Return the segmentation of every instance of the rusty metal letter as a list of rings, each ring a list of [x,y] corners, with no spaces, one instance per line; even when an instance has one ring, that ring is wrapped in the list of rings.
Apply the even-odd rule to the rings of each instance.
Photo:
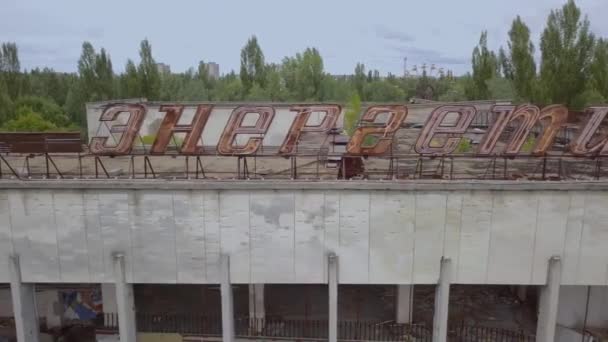
[[[416,152],[422,154],[448,154],[453,152],[459,144],[461,137],[466,131],[476,114],[476,108],[472,106],[456,105],[450,106],[442,106],[434,110],[425,124],[417,140],[415,147]],[[442,146],[433,147],[431,144],[436,134],[447,134],[448,137]],[[455,124],[451,125],[444,125],[443,122],[448,114],[457,112],[458,118]]]
[[[591,114],[591,117],[570,148],[571,152],[575,155],[580,156],[585,156],[597,154],[598,152],[602,155],[608,155],[608,136],[604,136],[598,141],[596,140],[593,146],[589,146],[593,136],[595,134],[608,113],[608,107],[591,107],[586,110],[587,113]]]
[[[219,140],[217,148],[219,153],[223,155],[247,155],[255,153],[258,149],[274,117],[275,113],[274,109],[268,106],[260,107],[248,107],[245,106],[237,108],[233,111],[227,124]],[[258,137],[250,137],[245,145],[239,146],[234,145],[236,138],[239,134],[258,134]],[[243,121],[248,113],[256,113],[259,115],[254,126],[243,126]]]
[[[282,145],[279,150],[279,154],[289,154],[293,152],[300,138],[302,132],[327,132],[334,127],[342,108],[338,105],[302,105],[300,106],[292,106],[289,110],[298,112]],[[323,112],[325,115],[321,123],[317,125],[306,125],[312,112]]]
[[[197,154],[202,152],[202,147],[198,143],[213,107],[212,105],[199,105],[190,125],[183,125],[177,124],[183,112],[184,106],[180,105],[162,105],[158,111],[166,113],[164,118],[158,131],[154,142],[151,148],[151,153],[156,154],[164,154],[173,134],[181,132],[187,133],[180,149],[180,154]]]
[[[402,105],[391,105],[387,106],[370,106],[360,119],[363,124],[373,124],[377,116],[383,113],[389,113],[390,116],[387,124],[380,127],[376,126],[364,126],[356,129],[347,146],[347,153],[355,155],[380,155],[385,153],[391,145],[393,136],[407,116],[407,107]],[[367,136],[380,136],[377,142],[372,146],[362,146]]]
[[[89,149],[92,154],[105,155],[124,155],[129,153],[132,148],[133,142],[141,127],[147,110],[145,106],[141,104],[118,104],[106,108],[98,121],[114,121],[120,113],[129,112],[129,118],[126,125],[115,125],[110,128],[110,134],[118,133],[122,133],[119,141],[114,147],[106,146],[106,142],[109,137],[93,137],[90,142]]]
[[[540,110],[537,106],[529,105],[511,106],[513,105],[500,105],[492,107],[492,112],[498,114],[495,122],[488,133],[484,137],[481,142],[477,155],[491,155],[496,143],[508,124],[516,120],[522,120],[513,134],[503,153],[505,155],[516,155],[519,151],[524,143],[531,129],[538,119]]]
[[[568,115],[568,109],[562,105],[552,105],[546,107],[541,110],[538,120],[543,126],[543,133],[535,147],[532,153],[538,156],[545,155],[547,150],[551,147],[558,132],[565,123],[566,123]]]

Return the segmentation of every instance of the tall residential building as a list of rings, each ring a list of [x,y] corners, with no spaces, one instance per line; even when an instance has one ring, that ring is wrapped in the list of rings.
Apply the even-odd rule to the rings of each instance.
[[[219,78],[220,74],[219,64],[214,62],[207,62],[209,63],[205,63],[208,75],[212,78],[217,79]]]
[[[164,74],[170,74],[171,72],[170,67],[168,64],[162,63],[156,63],[157,68],[159,72],[159,73]]]

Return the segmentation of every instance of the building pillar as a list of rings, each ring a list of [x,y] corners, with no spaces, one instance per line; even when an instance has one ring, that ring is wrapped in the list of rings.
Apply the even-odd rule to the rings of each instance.
[[[517,285],[517,289],[516,293],[518,298],[521,302],[526,302],[527,298],[527,285],[519,285],[518,287]]]
[[[230,261],[228,255],[222,255],[220,259],[220,264],[221,282],[220,286],[221,290],[221,301],[222,323],[222,338],[223,342],[234,342],[234,322],[233,299],[233,293],[230,278]]]
[[[329,342],[337,342],[338,336],[337,337],[338,319],[338,257],[333,253],[328,254],[328,282],[329,302],[328,309],[329,307],[328,320],[329,321],[328,332]]]
[[[396,310],[396,323],[401,324],[407,324],[411,323],[412,319],[411,314],[413,298],[413,285],[396,285],[396,300],[395,304]]]
[[[116,295],[116,286],[112,283],[101,283],[102,306],[104,315],[104,325],[107,327],[112,327],[117,326],[117,315],[118,313]]]
[[[17,341],[20,342],[39,342],[39,327],[35,296],[35,284],[25,284],[22,282],[20,265],[18,255],[10,256],[9,265],[10,285]]]
[[[133,288],[132,284],[127,283],[125,268],[125,260],[124,255],[120,253],[116,253],[113,260],[114,266],[115,293],[118,316],[119,336],[121,342],[136,342],[136,327],[135,310]]]
[[[265,320],[265,311],[264,288],[264,284],[249,284],[249,308],[250,328],[259,333],[263,331]]]
[[[433,342],[446,342],[448,329],[448,314],[451,277],[451,259],[442,257],[441,262],[439,280],[437,286],[436,285],[433,325]]]
[[[554,255],[549,261],[547,279],[547,284],[541,287],[540,293],[536,339],[537,342],[553,342],[555,337],[559,299],[559,294],[561,279],[561,259]]]

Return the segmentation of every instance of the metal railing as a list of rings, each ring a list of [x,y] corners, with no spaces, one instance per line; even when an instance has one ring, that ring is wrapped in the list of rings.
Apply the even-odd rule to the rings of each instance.
[[[306,340],[313,341],[328,340],[328,320],[289,320],[266,318],[268,319],[251,319],[246,317],[235,319],[235,336],[248,339],[295,340]],[[338,340],[343,341],[401,341],[406,342],[417,341],[421,342],[432,341],[432,327],[419,324],[397,324],[391,321],[387,322],[353,321],[338,321]],[[222,326],[221,317],[190,314],[174,314],[136,313],[137,332],[174,333],[214,337],[222,336]],[[461,323],[451,325],[448,335],[448,341],[455,342],[531,342],[535,341],[534,335],[527,334],[523,331],[480,326],[472,326]],[[103,314],[103,320],[98,320],[96,329],[105,330],[118,330],[117,314]]]

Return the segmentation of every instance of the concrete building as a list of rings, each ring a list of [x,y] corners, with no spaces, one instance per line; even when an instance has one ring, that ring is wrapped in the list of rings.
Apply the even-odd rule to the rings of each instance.
[[[114,284],[112,288],[104,286],[104,303],[116,300],[121,325],[133,325],[133,284],[258,284],[249,293],[257,308],[264,303],[263,284],[329,284],[329,321],[337,319],[337,292],[330,287],[339,284],[383,284],[397,286],[397,320],[408,321],[410,286],[421,284],[439,284],[435,308],[435,334],[446,335],[449,284],[496,284],[540,286],[539,336],[551,336],[540,340],[552,342],[558,317],[567,326],[580,326],[584,314],[589,322],[606,323],[605,309],[559,312],[560,301],[580,308],[587,286],[593,286],[594,303],[607,300],[608,253],[604,243],[608,237],[607,217],[604,209],[608,204],[606,183],[457,183],[436,182],[408,184],[319,182],[294,184],[290,182],[234,182],[229,184],[210,182],[178,181],[160,184],[155,181],[120,181],[106,182],[66,181],[2,181],[0,195],[2,225],[0,282],[9,282],[21,299],[13,297],[16,319],[34,320],[28,299],[35,283],[91,283]],[[234,302],[230,298],[221,304],[222,312]],[[255,309],[254,315],[264,315],[264,309]],[[222,286],[222,296],[231,294]],[[104,311],[115,306],[108,303]],[[566,292],[559,291],[566,284]]]
[[[162,63],[156,63],[157,68],[159,72],[159,73],[164,74],[170,74],[171,72],[170,67],[168,64]]]
[[[233,342],[236,338],[267,339],[442,341],[486,341],[491,337],[479,335],[488,325],[494,335],[508,323],[512,327],[504,341],[578,341],[590,332],[608,329],[608,181],[601,179],[569,179],[560,181],[469,179],[435,179],[389,178],[337,180],[335,174],[326,173],[327,178],[290,177],[276,171],[274,179],[266,176],[239,179],[228,171],[237,158],[206,155],[215,173],[208,171],[206,179],[192,179],[193,156],[186,160],[186,173],[180,175],[178,155],[163,156],[162,166],[173,172],[163,177],[159,171],[148,179],[151,155],[106,156],[108,178],[95,178],[101,162],[78,155],[50,161],[64,171],[62,177],[40,171],[51,162],[43,157],[27,156],[28,174],[20,179],[4,170],[0,182],[0,317],[11,317],[18,342],[38,341],[38,323],[54,326],[87,319],[99,327],[117,330],[121,341],[136,341],[138,333],[167,332],[189,341],[211,337]],[[265,149],[279,147],[294,119],[288,104],[276,106],[275,117],[263,139]],[[204,144],[215,145],[235,104],[217,104],[210,113],[209,124],[201,134]],[[422,124],[435,104],[411,105],[402,136],[395,137],[399,148],[411,149],[414,126]],[[142,125],[143,134],[150,134],[161,115],[158,103],[148,103],[148,115]],[[104,103],[88,104],[89,136],[102,135],[96,125]],[[192,121],[194,105],[184,111],[184,122]],[[2,167],[24,156],[2,157]],[[146,178],[138,179],[135,169],[146,167]],[[491,102],[475,103],[482,110],[492,106]],[[311,126],[322,119],[311,115]],[[508,295],[495,295],[506,288]],[[28,169],[39,170],[38,178]]]
[[[220,76],[220,68],[218,63],[212,62],[207,62],[209,63],[205,63],[205,64],[207,71],[209,77],[214,79],[218,79]]]

